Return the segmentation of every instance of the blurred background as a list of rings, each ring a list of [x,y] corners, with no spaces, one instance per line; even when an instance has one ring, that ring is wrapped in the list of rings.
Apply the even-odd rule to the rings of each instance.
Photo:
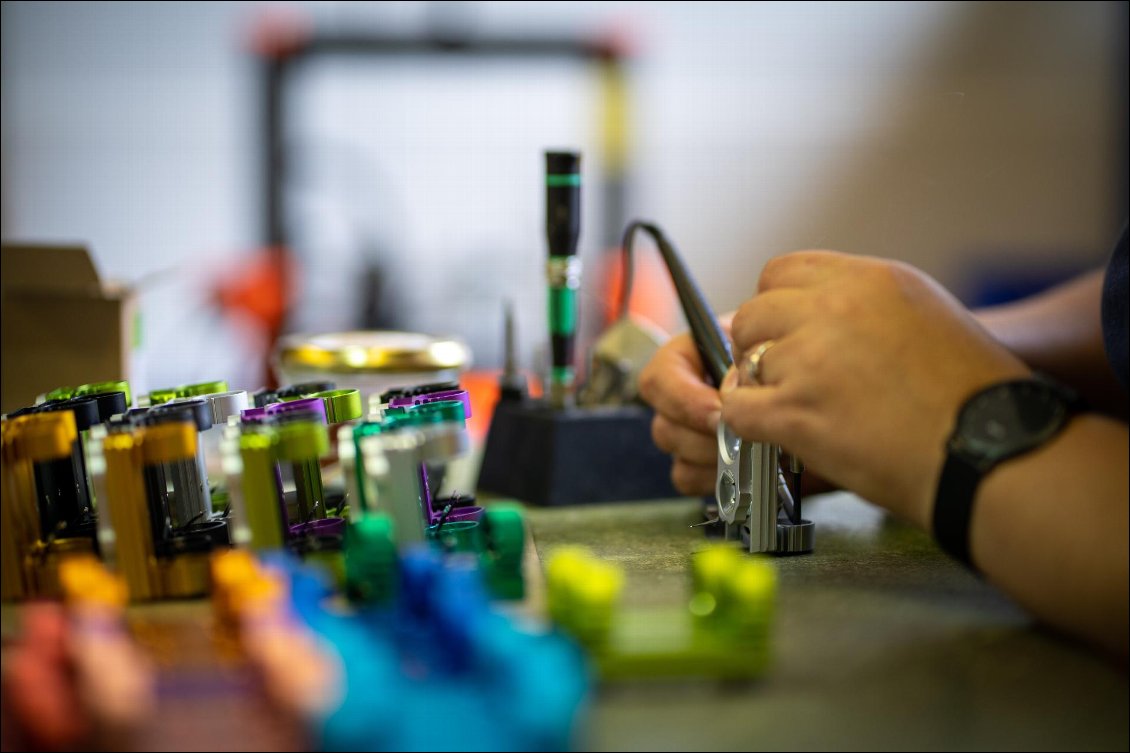
[[[926,269],[970,303],[999,300],[1103,262],[1127,213],[1127,3],[623,3],[571,2],[50,3],[3,3],[0,231],[5,239],[88,243],[103,277],[136,286],[144,322],[134,369],[135,391],[225,377],[236,387],[260,387],[270,340],[281,333],[388,327],[461,337],[471,346],[477,369],[501,367],[503,303],[515,305],[522,366],[543,369],[546,337],[543,150],[564,147],[582,150],[585,187],[583,340],[590,343],[612,304],[612,253],[627,218],[651,217],[668,231],[719,312],[751,295],[764,260],[788,250],[823,247],[902,259]],[[640,274],[637,307],[670,331],[683,327],[673,294],[654,265]]]

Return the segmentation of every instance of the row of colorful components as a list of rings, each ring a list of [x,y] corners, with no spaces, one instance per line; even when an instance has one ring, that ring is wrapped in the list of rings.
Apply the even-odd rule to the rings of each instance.
[[[563,634],[534,630],[492,610],[475,567],[458,558],[444,558],[424,547],[396,554],[391,567],[394,586],[390,599],[346,610],[332,604],[332,594],[321,572],[278,553],[262,562],[244,550],[224,550],[210,559],[215,649],[226,653],[233,637],[245,661],[235,666],[253,682],[239,682],[245,693],[265,695],[272,724],[304,733],[293,743],[320,750],[564,750],[574,747],[589,690],[589,669],[581,650]],[[6,647],[4,681],[5,740],[30,749],[137,749],[154,725],[183,709],[183,700],[157,689],[172,687],[183,670],[175,657],[153,662],[132,638],[124,616],[125,585],[93,557],[68,559],[60,569],[63,604],[38,603],[22,611],[23,634]],[[194,687],[200,687],[202,657],[194,657]]]
[[[589,682],[585,658],[564,635],[577,637],[603,679],[697,675],[748,680],[764,673],[776,581],[771,563],[741,557],[733,547],[721,545],[706,548],[691,558],[691,598],[681,614],[620,606],[624,573],[581,549],[564,547],[554,554],[547,569],[549,610],[560,631],[530,631],[489,609],[479,569],[459,557],[440,558],[435,550],[389,547],[388,594],[345,609],[334,605],[325,575],[279,553],[260,561],[245,550],[225,550],[210,558],[214,620],[222,635],[234,635],[279,717],[300,722],[316,749],[568,749],[573,743]],[[152,667],[130,642],[120,615],[125,589],[94,560],[72,559],[63,565],[62,578],[70,628],[86,649],[72,656],[78,663],[58,672],[57,683],[80,683],[59,697],[72,698],[81,690],[83,703],[66,711],[96,716],[95,729],[122,731],[160,710]],[[6,672],[6,698],[15,699],[15,722],[55,750],[91,743],[77,735],[92,726],[63,723],[57,704],[49,725],[33,677],[59,661],[46,646],[46,615],[28,613],[24,636],[9,655],[12,672]],[[90,690],[109,684],[130,702],[112,703]],[[89,671],[106,665],[93,658],[108,653],[117,659],[113,674]],[[387,536],[388,520],[371,528],[371,535]]]
[[[329,444],[324,422],[331,418],[356,415],[356,390],[302,399],[314,387],[292,388],[287,396],[294,399],[260,408],[243,409],[231,392],[132,410],[97,428],[93,418],[83,421],[81,436],[66,420],[85,415],[79,405],[91,399],[51,400],[33,410],[39,415],[5,423],[5,475],[29,480],[4,502],[5,530],[18,545],[5,549],[5,598],[49,595],[58,589],[53,575],[58,558],[74,552],[89,552],[101,544],[102,554],[111,563],[121,562],[136,599],[182,596],[202,591],[205,578],[202,562],[210,550],[234,541],[263,551],[287,545],[302,553],[327,559],[343,574],[339,553],[344,521],[332,514],[321,471]],[[387,396],[383,419],[358,424],[355,437],[344,427],[343,456],[376,456],[376,478],[364,473],[363,462],[350,469],[346,476],[363,512],[376,508],[378,498],[393,513],[404,541],[433,539],[457,548],[459,540],[477,542],[485,557],[494,550],[478,529],[481,507],[435,509],[428,485],[426,462],[441,462],[453,457],[465,447],[464,410],[469,403],[456,384],[407,389]],[[230,493],[211,490],[201,438],[229,432],[229,459],[223,463]],[[510,598],[522,595],[520,566],[496,566],[510,560],[493,555],[491,572],[509,575],[491,580]],[[90,489],[81,502],[70,505],[77,513],[57,526],[60,487],[74,491]],[[108,503],[100,517],[100,536],[93,537],[94,498],[121,498],[121,520],[116,521]],[[58,458],[20,451],[43,436],[53,439]],[[94,429],[94,442],[86,441],[95,470],[88,484],[82,448],[87,429]],[[399,471],[381,463],[383,442],[393,441]],[[64,446],[74,461],[72,473],[46,473],[60,463]],[[233,537],[226,512],[236,502],[237,520],[243,523]],[[213,502],[228,501],[224,513],[214,513]],[[70,519],[81,517],[87,528],[79,530]],[[58,408],[65,402],[74,404],[70,412]],[[40,525],[34,525],[35,508],[41,513]],[[332,512],[346,507],[340,498]],[[364,441],[380,433],[383,439]]]
[[[356,573],[386,573],[388,547],[432,542],[447,550],[478,554],[492,593],[498,598],[520,599],[524,592],[521,568],[525,528],[520,507],[498,503],[489,510],[470,504],[471,498],[450,498],[441,510],[431,492],[427,471],[464,453],[467,445],[465,422],[468,403],[466,393],[444,384],[388,396],[379,418],[340,427],[336,439],[351,520],[348,526],[341,518],[316,516],[322,487],[317,472],[329,449],[328,438],[318,425],[296,423],[275,428],[244,423],[240,431],[229,435],[225,451],[229,488],[243,496],[236,504],[236,541],[257,552],[277,549],[284,543],[302,554],[327,559],[353,593],[382,593],[387,587],[369,582],[361,585]],[[302,520],[286,529],[288,495],[293,477],[294,505]],[[343,535],[347,550],[344,562],[337,555]]]

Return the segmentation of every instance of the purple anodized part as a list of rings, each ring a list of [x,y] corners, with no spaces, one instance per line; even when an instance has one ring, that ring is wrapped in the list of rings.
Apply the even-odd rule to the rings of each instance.
[[[342,535],[344,532],[344,520],[339,517],[328,517],[321,519],[317,519],[289,526],[289,533],[291,537],[295,537],[307,535]]]
[[[263,423],[269,419],[269,415],[266,407],[251,407],[242,410],[240,414],[242,423]]]
[[[317,414],[323,424],[328,423],[326,414],[325,401],[319,397],[301,399],[270,404],[265,409],[268,415],[277,416],[297,412],[308,412]]]

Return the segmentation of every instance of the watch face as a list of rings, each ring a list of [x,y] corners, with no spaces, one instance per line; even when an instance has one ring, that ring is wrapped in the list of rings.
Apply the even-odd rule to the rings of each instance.
[[[958,432],[965,448],[984,459],[994,461],[1003,459],[1024,451],[1041,443],[1061,426],[1067,411],[1063,398],[1055,390],[1040,382],[1023,380],[993,386],[971,399],[963,409],[958,426]]]

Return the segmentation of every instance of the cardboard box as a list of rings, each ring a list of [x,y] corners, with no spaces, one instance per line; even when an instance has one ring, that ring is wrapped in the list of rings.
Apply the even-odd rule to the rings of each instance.
[[[36,396],[54,388],[110,380],[130,379],[130,351],[139,335],[135,296],[131,289],[102,283],[85,246],[4,244],[0,249],[0,370],[2,374],[2,412],[7,412],[32,403]]]

